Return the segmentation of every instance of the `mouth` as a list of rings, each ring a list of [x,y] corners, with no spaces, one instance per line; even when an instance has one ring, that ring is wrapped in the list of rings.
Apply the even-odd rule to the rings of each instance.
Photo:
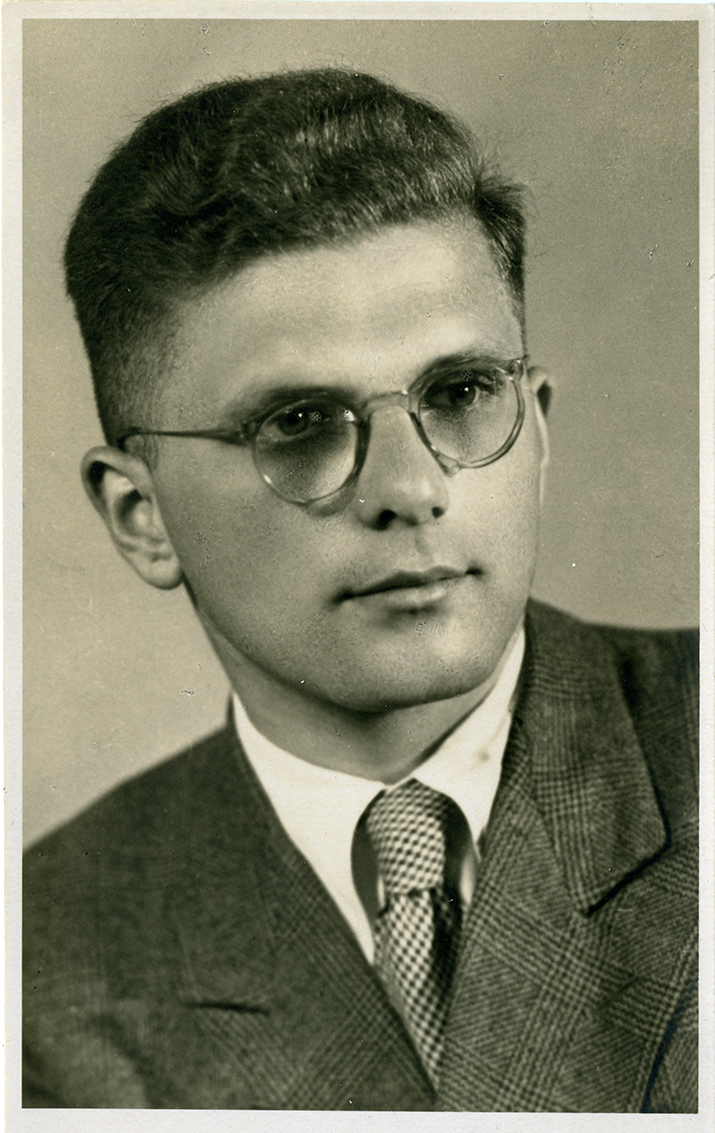
[[[422,607],[443,600],[476,571],[462,570],[444,566],[437,566],[424,571],[398,571],[370,582],[365,586],[344,592],[340,596],[340,600],[371,600],[384,601],[395,607],[406,609]]]

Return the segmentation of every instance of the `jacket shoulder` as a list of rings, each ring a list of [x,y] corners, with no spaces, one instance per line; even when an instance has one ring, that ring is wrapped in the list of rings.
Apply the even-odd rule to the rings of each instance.
[[[542,603],[531,601],[527,610],[527,634],[530,630],[542,651],[556,650],[576,662],[575,675],[606,676],[605,668],[617,670],[628,702],[635,710],[666,694],[672,695],[671,706],[698,706],[699,637],[697,629],[651,629],[631,628],[586,622]],[[663,707],[666,712],[670,704],[665,703]]]
[[[548,637],[552,640],[571,639],[583,646],[596,639],[606,642],[620,655],[639,661],[655,674],[664,667],[674,667],[678,672],[684,665],[686,670],[697,675],[699,634],[696,628],[657,629],[624,627],[602,623],[589,622],[536,600],[530,600],[527,607],[527,624],[541,637]]]
[[[528,609],[527,632],[531,629],[541,651],[558,651],[565,659],[562,669],[571,681],[592,682],[595,691],[605,681],[615,685],[625,702],[663,809],[672,821],[694,820],[697,812],[699,727],[699,637],[696,629],[640,629],[588,623],[540,603],[531,602]]]
[[[24,856],[24,892],[26,908],[26,934],[43,903],[43,895],[49,902],[58,891],[78,899],[101,887],[111,873],[114,885],[123,874],[128,880],[145,872],[142,863],[152,860],[171,859],[184,830],[197,783],[221,774],[222,756],[230,746],[229,729],[222,729],[138,775],[121,783],[66,823],[28,848]]]

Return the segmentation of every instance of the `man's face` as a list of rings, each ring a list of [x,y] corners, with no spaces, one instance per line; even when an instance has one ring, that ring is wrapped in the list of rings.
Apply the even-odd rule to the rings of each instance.
[[[533,395],[526,390],[526,418],[519,439],[504,457],[485,467],[446,474],[422,442],[409,416],[398,406],[382,406],[373,415],[368,453],[357,481],[334,501],[300,506],[278,497],[256,472],[250,449],[204,439],[162,438],[154,480],[161,513],[208,632],[237,689],[256,667],[265,679],[346,708],[371,712],[445,699],[470,691],[490,678],[521,619],[534,570],[543,439]],[[177,366],[162,400],[161,429],[201,429],[252,416],[272,390],[335,390],[357,402],[409,386],[441,358],[476,353],[509,360],[524,353],[520,325],[476,224],[414,224],[386,229],[355,242],[263,258],[203,299],[187,306],[182,317]]]

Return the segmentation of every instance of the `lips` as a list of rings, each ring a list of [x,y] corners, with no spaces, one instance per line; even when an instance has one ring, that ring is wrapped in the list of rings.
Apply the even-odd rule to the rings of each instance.
[[[341,596],[341,600],[368,597],[386,592],[414,591],[419,592],[435,589],[435,584],[442,584],[446,587],[472,572],[445,566],[436,566],[422,571],[398,571],[370,582],[365,586],[345,591]]]

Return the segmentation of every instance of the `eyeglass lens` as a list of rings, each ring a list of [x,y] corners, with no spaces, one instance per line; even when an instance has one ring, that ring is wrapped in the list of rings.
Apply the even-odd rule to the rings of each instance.
[[[336,493],[352,476],[360,453],[360,420],[351,410],[329,396],[320,394],[280,408],[264,420],[254,440],[255,461],[262,475],[284,498],[297,502],[314,501]],[[493,367],[482,372],[466,368],[442,376],[428,384],[419,397],[416,413],[429,444],[441,455],[467,467],[484,463],[510,440],[520,414],[520,400],[514,381],[503,370]]]

